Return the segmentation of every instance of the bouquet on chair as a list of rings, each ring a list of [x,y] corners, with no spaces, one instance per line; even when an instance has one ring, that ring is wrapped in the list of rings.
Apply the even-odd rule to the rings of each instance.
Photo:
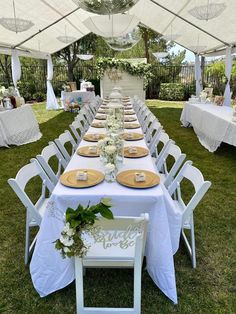
[[[98,204],[92,205],[88,204],[85,208],[79,204],[76,210],[71,208],[67,208],[65,215],[65,225],[61,233],[60,238],[55,241],[55,248],[61,251],[63,258],[68,257],[77,256],[81,257],[85,256],[89,248],[89,244],[86,244],[83,237],[84,233],[88,233],[92,231],[95,222],[98,214],[108,219],[113,219],[113,215],[111,209],[110,198],[103,198]]]

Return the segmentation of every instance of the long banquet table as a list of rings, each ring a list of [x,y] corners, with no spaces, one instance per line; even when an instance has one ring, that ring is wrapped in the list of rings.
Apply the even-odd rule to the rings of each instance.
[[[1,111],[0,114],[0,147],[7,147],[10,145],[17,145],[17,146],[36,141],[41,138],[42,134],[40,132],[38,123],[35,117],[32,109],[30,105],[25,105],[16,109]]]
[[[196,103],[186,102],[182,112],[180,120],[183,126],[187,127],[187,126],[191,125],[196,133],[199,140],[202,145],[211,152],[216,151],[223,141],[224,142],[231,145],[236,146],[236,123],[232,121],[233,109],[229,107],[225,106],[217,106],[213,104]]]
[[[89,200],[93,204],[99,202],[102,197],[111,197],[113,206],[112,209],[114,215],[131,216],[138,216],[144,212],[149,213],[150,219],[146,247],[146,257],[148,273],[156,284],[163,292],[167,296],[175,303],[177,303],[177,296],[173,256],[178,249],[181,225],[181,217],[176,213],[172,200],[164,186],[161,184],[152,188],[141,190],[134,189],[123,186],[116,182],[110,183],[105,181],[93,187],[81,189],[75,189],[64,186],[58,182],[51,196],[43,219],[41,224],[35,249],[31,260],[30,269],[32,280],[35,288],[42,298],[47,295],[68,285],[75,279],[73,259],[63,259],[60,254],[55,248],[53,242],[59,237],[64,224],[64,213],[68,207],[76,208],[78,204],[87,205]],[[104,170],[99,158],[88,158],[80,156],[75,153],[68,165],[65,171],[81,168],[89,168],[99,170],[103,172]],[[124,158],[124,163],[119,171],[130,169],[144,169],[156,172],[156,170],[150,155],[143,158],[134,159]],[[125,146],[135,145],[147,147],[144,139],[139,141],[125,142]],[[89,127],[88,133],[105,133],[105,129]],[[125,130],[125,132],[142,132],[141,128],[133,130]],[[91,144],[82,140],[79,146],[86,146]],[[95,118],[94,122],[99,122]]]

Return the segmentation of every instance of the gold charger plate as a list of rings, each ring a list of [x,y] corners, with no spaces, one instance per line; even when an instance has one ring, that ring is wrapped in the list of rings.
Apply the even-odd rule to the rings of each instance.
[[[97,115],[96,114],[95,119],[100,120],[106,120],[106,115]]]
[[[135,117],[124,117],[124,122],[132,122],[137,120],[137,118]]]
[[[129,147],[124,147],[124,157],[129,158],[139,158],[147,156],[149,153],[148,149],[144,148],[145,147],[135,146],[131,146],[134,147],[138,150],[137,151],[136,153],[130,153],[129,151]]]
[[[100,155],[98,151],[98,148],[97,150],[96,148],[96,152],[92,152],[88,149],[91,147],[93,146],[91,146],[84,146],[77,149],[77,154],[81,156],[88,157],[99,157]],[[95,147],[97,148],[97,146],[94,146]]]
[[[127,141],[135,141],[140,140],[144,138],[144,135],[140,133],[135,133],[131,132],[129,133],[124,133],[123,135],[123,139]],[[129,137],[128,134],[132,134],[132,137]]]
[[[97,112],[101,114],[105,114],[109,111],[106,109],[98,109],[98,111]]]
[[[134,108],[131,106],[128,106],[124,107],[124,110],[132,110]]]
[[[97,142],[105,137],[105,134],[96,134],[100,137],[96,138],[95,139],[94,134],[90,133],[89,134],[85,134],[83,138],[83,140],[90,142]]]
[[[91,124],[92,127],[97,128],[105,128],[105,124],[104,123],[98,124],[100,123],[95,123],[95,122]]]
[[[140,128],[140,124],[136,123],[124,123],[124,128],[127,129],[133,129]]]
[[[94,186],[100,183],[104,180],[104,174],[101,172],[96,170],[90,169],[77,169],[75,170],[70,171],[63,173],[60,177],[60,183],[68,187],[79,188],[85,188]],[[82,171],[87,171],[87,175],[88,179],[85,181],[80,181],[76,180],[76,174],[79,170]]]
[[[135,113],[133,110],[131,111],[127,111],[126,110],[125,115],[134,115]]]
[[[144,170],[139,170],[129,170],[121,172],[116,176],[116,181],[122,185],[133,188],[142,189],[153,187],[159,184],[160,182],[160,178],[157,174],[150,171]],[[145,181],[141,182],[137,182],[135,179],[135,173],[138,173],[136,172],[141,172],[145,173],[146,178]]]

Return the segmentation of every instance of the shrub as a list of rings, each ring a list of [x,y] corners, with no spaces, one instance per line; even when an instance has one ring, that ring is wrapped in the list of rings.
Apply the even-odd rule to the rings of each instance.
[[[41,102],[45,100],[46,98],[46,94],[42,92],[38,92],[34,94],[33,95],[33,100],[34,98],[37,102]]]
[[[174,100],[179,101],[184,100],[185,96],[185,89],[183,84],[175,83],[161,83],[160,88],[159,98],[162,100]]]

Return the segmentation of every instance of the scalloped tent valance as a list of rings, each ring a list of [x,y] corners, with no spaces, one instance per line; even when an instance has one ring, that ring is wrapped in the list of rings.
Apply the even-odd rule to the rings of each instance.
[[[129,14],[133,14],[145,25],[162,34],[174,39],[179,44],[188,49],[201,54],[215,53],[224,55],[226,47],[230,46],[235,47],[236,43],[236,21],[235,17],[236,7],[236,0],[216,0],[209,2],[223,4],[223,9],[220,13],[216,11],[216,17],[207,16],[205,20],[199,19],[198,14],[191,14],[194,8],[206,5],[206,0],[191,1],[189,0],[140,0],[136,5],[129,10]],[[18,19],[32,22],[27,30],[15,32],[4,27],[4,23],[0,24],[0,53],[6,53],[11,54],[11,48],[20,49],[20,55],[24,55],[39,58],[47,58],[47,54],[52,54],[68,45],[72,42],[79,39],[89,33],[90,31],[83,23],[86,19],[95,15],[79,8],[73,0],[41,0],[37,1],[33,0],[15,0],[15,6]],[[0,5],[2,9],[0,19],[5,21],[14,17],[12,1],[0,0]],[[61,41],[57,39],[64,37],[70,37],[72,41]],[[177,37],[173,38],[176,33]]]

